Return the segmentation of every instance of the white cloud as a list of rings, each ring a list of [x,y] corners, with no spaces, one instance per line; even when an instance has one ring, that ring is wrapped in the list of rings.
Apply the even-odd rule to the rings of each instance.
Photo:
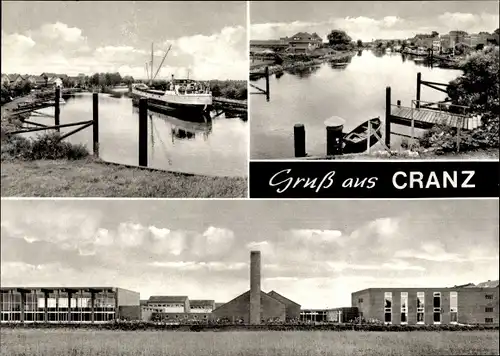
[[[53,24],[45,24],[41,26],[40,31],[41,35],[51,40],[61,40],[67,42],[73,42],[84,41],[85,39],[82,35],[82,30],[78,28],[74,27],[70,27],[62,22],[57,22]]]
[[[307,229],[297,229],[291,231],[293,237],[297,239],[304,239],[310,242],[341,242],[342,232],[338,230],[329,230]]]
[[[131,75],[137,78],[146,78],[145,63],[150,60],[150,49],[136,48],[130,45],[116,46],[110,43],[93,49],[81,29],[58,22],[51,24],[45,24],[36,30],[30,31],[27,35],[2,33],[2,72],[11,73],[16,72],[38,74],[44,71],[62,73],[73,75],[80,73],[92,74],[98,72],[113,72],[118,71],[123,75]],[[215,79],[247,79],[248,62],[247,55],[246,28],[242,26],[226,27],[219,32],[208,35],[187,36],[169,40],[163,44],[172,45],[172,50],[156,78],[166,78],[173,74],[179,77],[185,77],[189,68],[190,77],[202,80]],[[155,63],[159,63],[164,54],[164,50],[156,50],[155,55],[159,57]],[[154,72],[159,68],[155,64]]]

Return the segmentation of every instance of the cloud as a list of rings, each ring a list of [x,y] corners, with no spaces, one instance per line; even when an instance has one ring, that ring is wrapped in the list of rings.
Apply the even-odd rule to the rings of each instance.
[[[360,39],[364,41],[369,41],[373,39],[398,39],[409,38],[419,33],[429,33],[434,30],[440,33],[447,33],[452,30],[463,29],[471,33],[483,31],[491,32],[498,27],[499,18],[498,14],[492,14],[482,13],[478,14],[462,13],[447,13],[431,15],[421,20],[417,20],[390,15],[380,18],[375,18],[364,16],[339,18],[334,17],[326,21],[316,22],[310,22],[296,21],[288,23],[280,22],[251,24],[250,35],[252,39],[277,39],[281,37],[290,36],[297,32],[303,31],[310,32],[316,32],[325,40],[328,33],[334,29],[342,29],[354,40]]]
[[[40,34],[45,37],[51,40],[61,40],[67,42],[75,42],[84,41],[85,39],[82,35],[82,30],[78,28],[74,27],[70,27],[62,22],[57,22],[53,24],[45,24],[41,26],[40,30]]]
[[[39,29],[30,30],[25,34],[9,34],[2,32],[2,71],[8,73],[25,73],[38,74],[44,71],[62,73],[73,75],[80,73],[92,74],[98,72],[119,72],[123,75],[131,75],[137,78],[146,78],[145,63],[150,61],[150,50],[129,45],[116,46],[110,43],[95,47],[90,46],[91,40],[86,37],[81,29],[59,22],[42,25]],[[248,62],[247,53],[246,28],[242,26],[224,28],[218,32],[208,35],[202,34],[171,39],[163,42],[162,48],[155,50],[154,74],[166,50],[172,44],[172,52],[168,54],[165,64],[156,78],[166,78],[173,74],[179,77],[185,77],[190,70],[190,77],[202,80],[213,79],[247,79]]]

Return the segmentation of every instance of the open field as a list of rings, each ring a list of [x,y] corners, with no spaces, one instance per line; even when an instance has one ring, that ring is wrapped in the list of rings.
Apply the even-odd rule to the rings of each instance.
[[[213,356],[251,356],[258,355],[275,356],[350,355],[391,356],[410,355],[414,356],[443,355],[498,355],[499,335],[497,331],[441,332],[401,332],[397,333],[379,332],[259,332],[155,332],[94,331],[88,330],[57,330],[1,329],[1,356],[27,355],[40,356],[60,356],[64,355],[81,356],[101,355],[112,356],[117,355],[130,356],[147,355],[192,356],[196,355]]]
[[[78,160],[37,160],[33,161],[11,160],[1,160],[1,197],[141,197],[212,198],[247,197],[247,180],[242,178],[212,177],[180,174],[174,173],[133,168],[103,163],[90,158]]]

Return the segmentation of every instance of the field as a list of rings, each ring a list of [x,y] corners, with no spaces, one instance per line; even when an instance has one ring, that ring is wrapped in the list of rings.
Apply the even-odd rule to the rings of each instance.
[[[89,158],[78,160],[38,160],[32,161],[10,160],[2,160],[1,197],[116,197],[195,198],[222,198],[247,197],[247,180],[243,178],[211,177],[137,169],[102,163]]]
[[[145,331],[141,332],[77,330],[1,329],[1,356],[31,355],[36,356],[61,356],[65,355],[80,356],[132,356],[147,355],[192,356],[196,355],[211,356],[253,356],[262,355],[271,356],[368,355],[372,356],[411,355],[498,355],[499,341],[498,331],[441,332],[357,332],[353,331],[337,332],[320,331],[312,332],[283,332],[273,331],[253,332],[249,331],[231,332],[175,332]]]

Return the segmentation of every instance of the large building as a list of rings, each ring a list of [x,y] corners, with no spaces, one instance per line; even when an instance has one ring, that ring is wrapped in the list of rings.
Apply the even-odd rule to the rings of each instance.
[[[210,320],[212,311],[214,310],[216,304],[214,300],[191,300],[186,296],[152,296],[147,300],[141,300],[141,316],[144,321],[158,320],[175,322],[201,320]]]
[[[428,325],[435,324],[499,324],[499,281],[489,281],[476,285],[472,284],[447,288],[371,288],[352,293],[352,307],[358,308],[359,316],[367,320],[375,320],[390,324],[424,324]]]
[[[0,310],[2,322],[45,322],[54,323],[61,322],[90,323],[107,322],[119,319],[134,320],[140,319],[139,293],[120,288],[110,287],[2,287],[0,291]]]
[[[213,316],[214,320],[225,320],[247,324],[259,324],[263,322],[284,322],[290,320],[298,320],[300,313],[300,305],[294,302],[274,291],[267,293],[261,291],[261,256],[260,251],[252,251],[250,255],[251,260],[250,265],[250,290],[238,296],[224,305],[220,306],[213,311]]]

